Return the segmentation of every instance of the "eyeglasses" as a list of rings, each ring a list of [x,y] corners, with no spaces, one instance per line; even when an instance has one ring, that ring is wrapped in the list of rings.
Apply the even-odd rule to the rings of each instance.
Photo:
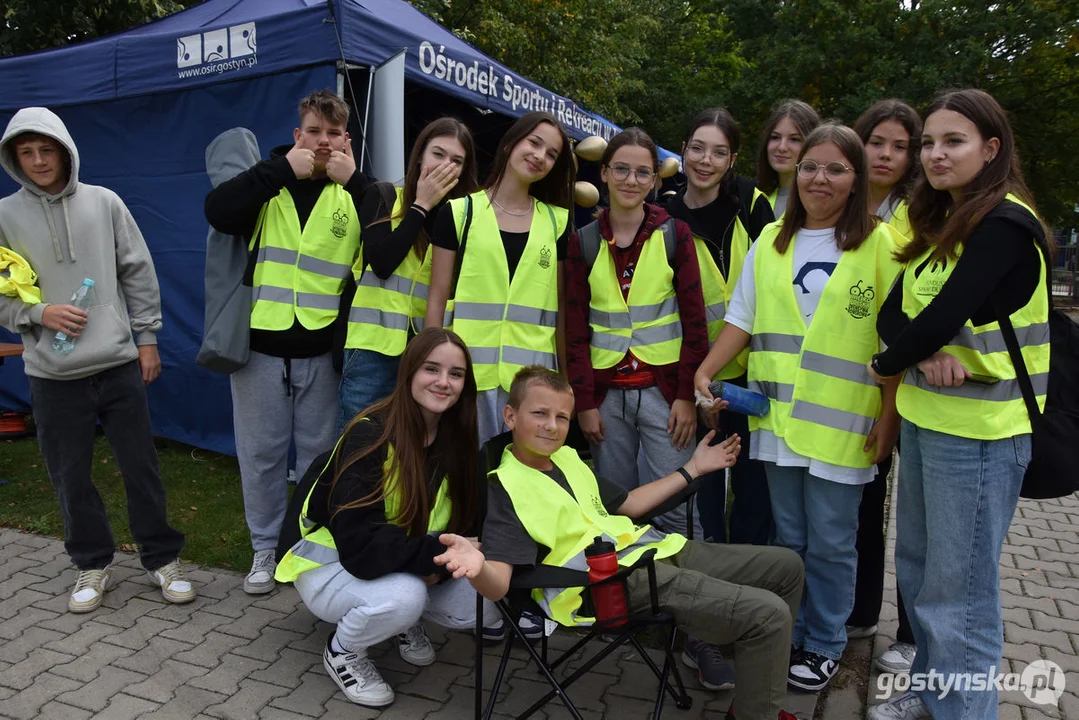
[[[797,164],[796,167],[799,176],[804,179],[814,179],[822,168],[825,172],[826,179],[835,180],[841,179],[847,172],[855,172],[853,169],[838,161],[825,164],[821,164],[811,160],[807,160]]]
[[[705,148],[700,146],[692,145],[686,148],[685,155],[686,159],[691,161],[698,162],[703,159],[706,155],[710,155],[714,163],[719,164],[725,163],[730,157],[729,151],[724,148],[715,148],[710,152]]]
[[[607,166],[614,178],[619,181],[625,181],[633,172],[637,181],[643,183],[650,182],[655,176],[654,170],[643,168],[633,169],[625,165],[617,164],[618,165]]]

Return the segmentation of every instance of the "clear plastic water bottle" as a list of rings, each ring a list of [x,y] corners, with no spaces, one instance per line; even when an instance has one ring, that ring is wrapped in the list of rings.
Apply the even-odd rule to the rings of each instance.
[[[91,290],[94,286],[94,281],[89,278],[85,278],[82,284],[75,292],[71,299],[70,304],[80,309],[85,310],[89,309],[91,298]],[[58,331],[55,336],[52,345],[52,349],[56,352],[62,354],[67,354],[73,351],[77,338],[70,337],[62,331]]]
[[[716,380],[710,384],[709,390],[715,400],[723,400],[728,402],[728,409],[742,414],[762,417],[768,414],[770,407],[770,399],[764,395],[735,385],[731,383]]]

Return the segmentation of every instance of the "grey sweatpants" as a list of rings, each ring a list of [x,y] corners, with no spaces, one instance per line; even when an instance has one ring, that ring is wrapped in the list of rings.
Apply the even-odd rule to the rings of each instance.
[[[675,449],[666,428],[671,408],[657,386],[650,388],[626,390],[611,387],[599,409],[604,427],[604,441],[590,445],[596,475],[620,485],[629,491],[670,474],[689,461],[695,449],[695,442],[684,450]],[[688,527],[684,505],[657,518],[657,525],[666,532],[686,535]],[[698,514],[693,513],[694,539],[704,538]],[[642,472],[638,471],[638,451],[643,455]]]
[[[301,476],[316,456],[334,446],[340,377],[333,369],[330,353],[311,358],[289,360],[288,376],[284,359],[251,352],[248,364],[231,375],[234,429],[246,518],[254,551],[275,549],[288,502],[287,477],[290,444],[295,443],[297,476]]]
[[[373,580],[362,580],[353,576],[339,564],[335,562],[300,574],[293,583],[306,606],[315,616],[326,622],[336,624],[336,638],[342,649],[364,655],[368,648],[407,630],[424,618],[449,629],[465,630],[475,626],[476,592],[466,579],[448,580],[438,585],[429,586],[418,576],[406,573],[395,573]],[[484,626],[497,625],[499,614],[493,604],[484,600]]]

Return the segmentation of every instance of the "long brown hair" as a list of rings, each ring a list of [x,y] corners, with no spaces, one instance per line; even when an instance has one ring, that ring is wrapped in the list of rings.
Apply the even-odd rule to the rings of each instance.
[[[336,457],[330,497],[343,474],[354,464],[384,447],[393,448],[392,459],[380,485],[367,496],[339,507],[333,513],[373,504],[385,500],[387,479],[396,478],[400,502],[399,515],[389,520],[406,529],[409,535],[414,537],[425,534],[434,499],[428,496],[428,479],[424,471],[425,452],[434,452],[440,460],[440,467],[448,481],[448,493],[453,508],[447,532],[462,533],[473,531],[479,520],[477,468],[479,446],[476,414],[477,390],[471,358],[466,345],[456,333],[440,328],[426,328],[410,341],[401,357],[397,382],[391,395],[358,414],[345,429],[342,445],[358,423],[375,416],[384,418],[384,429],[376,442],[343,458]],[[464,352],[466,369],[464,387],[456,403],[440,416],[436,436],[430,448],[425,451],[426,427],[420,406],[412,396],[412,379],[434,349],[445,343],[453,344]]]
[[[503,136],[487,179],[483,187],[495,191],[503,179],[512,150],[541,124],[546,123],[556,128],[562,139],[562,148],[549,173],[544,177],[532,183],[529,189],[529,194],[536,199],[548,204],[568,209],[572,208],[573,186],[575,171],[572,159],[572,150],[569,138],[565,131],[554,116],[546,112],[535,111],[527,114],[518,119]]]
[[[821,122],[820,116],[813,107],[803,101],[793,99],[789,99],[782,102],[769,117],[765,124],[757,160],[757,171],[756,180],[757,188],[767,196],[779,187],[779,173],[770,166],[768,155],[769,136],[783,118],[788,117],[805,139]]]
[[[738,125],[732,114],[726,109],[719,106],[701,111],[692,119],[687,127],[682,144],[683,164],[686,150],[696,131],[702,127],[714,126],[724,133],[727,139],[730,152],[732,156],[737,155],[740,148],[741,133]],[[739,205],[741,201],[736,187],[732,187],[732,181],[736,174],[733,161],[722,177],[718,191],[718,197],[725,197],[735,205]]]
[[[430,123],[423,129],[412,147],[408,162],[401,205],[398,210],[392,217],[396,220],[401,220],[415,201],[422,168],[423,157],[430,142],[441,137],[452,137],[459,141],[465,150],[465,158],[457,184],[446,194],[446,200],[464,196],[475,191],[478,184],[477,175],[477,164],[474,141],[469,128],[461,121],[452,117],[442,117]],[[417,235],[413,243],[413,248],[418,258],[423,259],[429,243],[429,239],[425,226]],[[388,221],[391,217],[387,215],[378,222]],[[387,208],[387,213],[392,213],[392,208]]]
[[[937,97],[926,111],[925,118],[940,110],[950,110],[961,114],[973,123],[984,141],[997,137],[1000,146],[996,156],[963,188],[958,203],[953,203],[950,191],[934,189],[924,175],[916,183],[910,203],[909,217],[915,239],[896,253],[897,260],[904,262],[917,258],[930,248],[934,248],[934,259],[956,257],[956,249],[965,242],[982,219],[1010,193],[1015,194],[1037,214],[1032,195],[1024,181],[1013,133],[1005,111],[989,93],[976,89],[947,90]]]
[[[826,123],[813,130],[805,140],[798,158],[799,164],[808,151],[815,147],[828,142],[834,143],[855,171],[853,190],[837,223],[835,232],[838,249],[845,251],[857,250],[880,220],[869,213],[869,189],[866,154],[860,138],[851,128],[835,123]],[[784,254],[797,231],[804,226],[807,216],[796,180],[796,191],[791,193],[780,230],[774,242],[778,254]]]
[[[864,144],[868,143],[873,132],[881,123],[891,120],[898,122],[910,136],[907,147],[908,163],[906,170],[891,191],[892,197],[904,200],[908,199],[914,183],[920,172],[919,148],[922,131],[922,122],[916,111],[903,101],[896,99],[885,99],[872,105],[858,117],[853,128]]]

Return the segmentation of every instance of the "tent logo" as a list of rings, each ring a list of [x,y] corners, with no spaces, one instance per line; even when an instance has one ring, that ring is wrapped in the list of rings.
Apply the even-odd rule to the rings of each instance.
[[[254,21],[197,34],[177,38],[177,67],[182,69],[209,63],[214,63],[242,57],[257,55],[256,28]]]

